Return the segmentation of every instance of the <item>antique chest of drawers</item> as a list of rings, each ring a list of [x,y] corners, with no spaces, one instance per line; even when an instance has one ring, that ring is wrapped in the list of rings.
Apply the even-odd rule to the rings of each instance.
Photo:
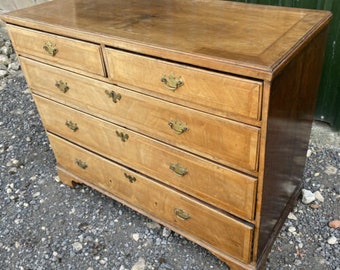
[[[2,18],[7,24],[10,35],[46,130],[57,161],[57,170],[62,181],[71,187],[75,183],[87,184],[168,227],[209,250],[228,264],[231,269],[258,269],[264,266],[266,257],[279,230],[300,193],[303,170],[322,64],[328,26],[331,16],[330,12],[282,8],[220,1],[120,0],[59,0],[6,14]]]

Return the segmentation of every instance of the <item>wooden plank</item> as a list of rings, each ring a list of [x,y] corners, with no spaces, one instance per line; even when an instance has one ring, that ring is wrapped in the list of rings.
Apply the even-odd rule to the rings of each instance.
[[[259,129],[251,126],[217,117],[147,96],[95,80],[31,61],[22,60],[22,65],[29,83],[34,92],[39,93],[45,96],[98,116],[104,117],[108,120],[122,126],[128,126],[132,129],[155,139],[161,140],[183,149],[240,170],[256,175],[257,168]],[[65,94],[54,85],[60,80],[67,82],[70,89]],[[121,99],[115,103],[107,95],[105,91],[114,92],[121,95]],[[178,123],[187,125],[188,129],[179,134],[175,130]]]
[[[309,35],[329,22],[331,14],[323,11],[294,10],[269,6],[263,9],[263,6],[225,1],[171,1],[171,8],[162,8],[168,5],[168,0],[155,1],[151,0],[140,1],[124,0],[103,0],[96,7],[96,13],[91,14],[86,12],[91,0],[76,1],[60,0],[46,3],[37,7],[24,9],[1,17],[5,22],[16,24],[19,20],[22,25],[32,28],[85,40],[95,40],[106,45],[185,63],[258,78],[269,79],[283,67],[294,55],[302,42],[311,38]],[[147,13],[144,6],[148,6]],[[176,27],[172,24],[176,20]],[[45,16],[52,13],[54,16]],[[63,5],[62,9],[57,7]]]
[[[11,37],[12,42],[15,49],[18,54],[23,54],[35,56],[50,62],[72,67],[90,72],[99,75],[104,76],[105,72],[103,66],[103,62],[100,45],[79,41],[41,32],[30,30],[15,26],[8,25],[7,28]],[[45,49],[48,44],[54,49],[54,52],[48,53]]]
[[[76,146],[49,133],[49,138],[53,148],[59,166],[89,183],[131,204],[138,210],[140,209],[150,217],[154,216],[169,224],[176,229],[190,235],[193,240],[207,247],[212,247],[246,263],[250,261],[252,237],[252,226],[236,220],[213,209],[197,201],[153,181],[128,169],[111,162]],[[81,166],[77,165],[82,162]]]
[[[108,74],[110,79],[117,83],[123,83],[132,87],[141,89],[140,91],[150,90],[159,94],[171,101],[225,117],[234,119],[240,116],[256,120],[260,120],[260,111],[262,87],[262,83],[257,81],[240,78],[212,72],[200,69],[191,68],[187,66],[176,64],[112,49],[106,49]],[[182,82],[174,89],[169,89],[168,81],[171,75]],[[162,82],[163,77],[166,81]]]
[[[231,213],[250,220],[253,218],[256,187],[257,180],[245,175],[179,150],[126,129],[98,119],[41,97],[33,95],[45,127],[49,131],[65,138],[107,157],[140,171],[189,194]],[[68,121],[74,123],[78,128],[74,131],[64,124]],[[123,141],[115,132],[129,136]],[[171,168],[178,164],[180,169]]]

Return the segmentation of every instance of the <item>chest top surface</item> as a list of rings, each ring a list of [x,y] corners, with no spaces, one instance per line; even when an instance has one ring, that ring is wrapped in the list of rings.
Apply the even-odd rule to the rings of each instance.
[[[157,57],[164,57],[164,51],[168,52],[170,59],[175,54],[181,55],[184,63],[196,64],[199,59],[221,62],[220,70],[229,72],[228,67],[232,65],[254,70],[259,74],[271,74],[307,40],[320,28],[329,21],[331,16],[330,12],[301,9],[297,9],[238,3],[226,1],[146,0],[59,0],[12,12],[2,17],[5,21],[45,31],[52,31],[64,35],[72,35],[76,38],[101,42],[107,45],[129,49],[144,53],[152,54]]]

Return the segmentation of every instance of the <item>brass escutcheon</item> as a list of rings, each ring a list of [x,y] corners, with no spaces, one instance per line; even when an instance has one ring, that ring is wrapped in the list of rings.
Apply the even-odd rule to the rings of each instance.
[[[171,163],[169,167],[169,168],[177,174],[181,176],[183,176],[187,174],[188,172],[187,168],[182,167],[182,165],[178,163],[176,164]]]
[[[89,166],[86,164],[87,163],[79,159],[75,159],[75,162],[80,168],[85,169]]]
[[[136,178],[126,173],[124,173],[124,176],[128,179],[130,183],[132,183],[136,182]]]
[[[67,120],[65,123],[66,126],[70,129],[75,132],[76,130],[77,132],[78,128],[77,123],[73,123],[72,121]]]
[[[179,120],[170,120],[168,123],[168,124],[171,128],[173,130],[178,134],[181,134],[185,132],[189,129],[186,123],[183,123]]]
[[[117,103],[117,101],[121,100],[122,97],[121,94],[114,92],[116,91],[111,91],[111,92],[107,90],[105,90],[105,94],[110,98],[112,98],[112,101],[115,103]]]
[[[57,54],[58,50],[56,46],[56,44],[51,44],[53,43],[49,41],[45,43],[43,47],[43,48],[49,55],[54,56]]]
[[[123,132],[116,131],[116,135],[119,137],[120,137],[123,142],[127,141],[129,137],[128,134],[124,134]]]
[[[174,211],[177,217],[178,217],[183,220],[188,220],[190,218],[190,214],[186,212],[182,209],[175,208]]]
[[[161,82],[163,82],[164,86],[168,89],[173,91],[177,90],[180,86],[184,85],[184,83],[181,76],[180,75],[177,79],[173,73],[172,72],[169,76],[165,75],[161,78]]]
[[[68,86],[67,82],[64,82],[61,80],[57,81],[56,81],[55,85],[58,89],[64,93],[65,93],[69,90],[69,86]]]

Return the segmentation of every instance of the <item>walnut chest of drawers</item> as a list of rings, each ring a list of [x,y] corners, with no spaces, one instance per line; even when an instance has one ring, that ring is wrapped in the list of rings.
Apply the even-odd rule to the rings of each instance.
[[[59,0],[6,14],[2,18],[7,24],[10,35],[46,130],[57,161],[57,170],[62,181],[71,186],[75,183],[87,184],[168,227],[211,251],[233,269],[258,269],[264,266],[266,257],[279,230],[300,192],[306,153],[322,64],[328,24],[331,17],[330,12],[281,8],[220,1],[120,0]]]

